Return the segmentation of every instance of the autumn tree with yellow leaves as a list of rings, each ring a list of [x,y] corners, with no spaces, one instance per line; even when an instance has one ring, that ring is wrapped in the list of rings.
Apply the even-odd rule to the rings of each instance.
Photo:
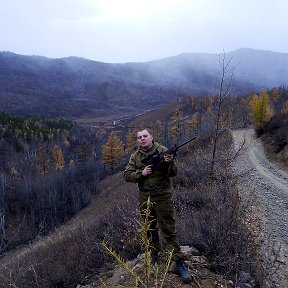
[[[48,153],[50,149],[46,146],[42,144],[37,150],[37,159],[39,170],[41,175],[47,175],[50,169],[50,153]]]
[[[107,142],[103,145],[102,146],[102,160],[105,165],[110,169],[112,170],[118,165],[121,160],[122,157],[125,153],[124,147],[124,143],[119,139],[114,131],[113,131],[109,134]]]
[[[196,113],[195,113],[191,119],[186,121],[185,124],[186,122],[187,126],[186,129],[189,135],[190,138],[193,135],[195,135],[199,127],[201,120],[201,116],[198,112]]]
[[[254,120],[254,126],[256,129],[260,127],[269,121],[273,114],[273,112],[272,108],[270,104],[269,93],[268,95],[267,91],[263,91],[259,96],[255,94],[252,97],[249,103],[252,110],[252,112]]]
[[[64,169],[65,163],[63,154],[61,148],[57,145],[55,145],[52,151],[53,159],[54,159],[55,167],[56,171],[62,171]]]
[[[133,130],[129,129],[127,134],[126,137],[127,145],[127,149],[130,151],[134,150],[136,146],[136,132]]]
[[[172,137],[174,142],[176,143],[179,138],[180,140],[184,133],[184,116],[182,110],[178,109],[177,108],[175,112],[170,118],[171,121],[172,119],[172,124],[170,129],[170,133]]]
[[[284,113],[287,114],[288,114],[288,99],[284,104]]]

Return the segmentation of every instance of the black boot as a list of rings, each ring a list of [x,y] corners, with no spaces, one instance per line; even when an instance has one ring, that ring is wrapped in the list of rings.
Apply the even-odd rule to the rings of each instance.
[[[177,270],[180,275],[181,278],[184,283],[191,283],[192,281],[192,277],[190,273],[186,267],[184,261],[182,260],[177,260],[176,262],[175,260]]]

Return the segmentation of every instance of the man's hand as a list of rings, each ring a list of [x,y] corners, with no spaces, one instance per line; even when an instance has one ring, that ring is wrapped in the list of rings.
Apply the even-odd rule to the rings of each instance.
[[[147,165],[142,171],[142,175],[144,176],[151,175],[153,172],[153,165]]]
[[[167,154],[166,153],[163,157],[165,162],[170,163],[173,159],[173,155]]]

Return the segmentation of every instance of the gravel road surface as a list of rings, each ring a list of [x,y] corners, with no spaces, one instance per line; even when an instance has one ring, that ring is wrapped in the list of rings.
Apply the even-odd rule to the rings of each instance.
[[[243,196],[251,200],[251,204],[256,215],[260,220],[261,234],[261,238],[263,245],[263,251],[273,267],[270,268],[271,274],[269,278],[271,282],[267,287],[288,288],[288,174],[267,160],[263,151],[262,145],[255,137],[253,129],[237,130],[233,132],[233,137],[236,150],[242,147],[240,154],[234,164],[234,168],[240,176],[239,187]]]

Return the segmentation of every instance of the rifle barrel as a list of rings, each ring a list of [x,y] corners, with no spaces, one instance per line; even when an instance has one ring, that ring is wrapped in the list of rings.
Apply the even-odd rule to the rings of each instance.
[[[199,136],[195,136],[185,142],[181,144],[178,146],[177,145],[177,149],[178,149],[183,146],[192,141],[193,140],[194,140]]]

